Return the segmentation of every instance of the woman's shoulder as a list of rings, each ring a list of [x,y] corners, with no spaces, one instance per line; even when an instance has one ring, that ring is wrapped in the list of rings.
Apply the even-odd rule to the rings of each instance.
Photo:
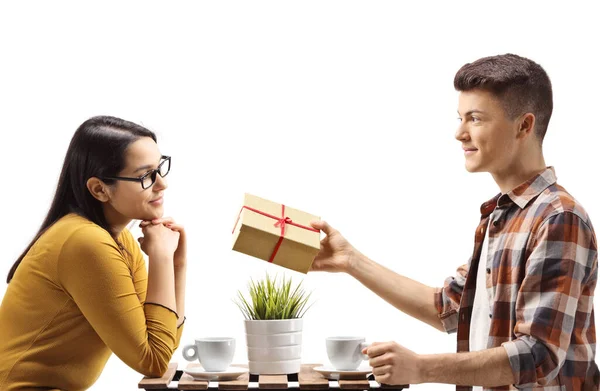
[[[114,239],[108,231],[85,217],[75,214],[69,214],[58,220],[53,227],[51,227],[52,232],[48,232],[50,240],[56,243],[62,243],[62,253],[70,253],[74,251],[97,255],[110,253],[114,256],[122,257],[126,259],[133,255],[133,259],[135,259],[139,250],[139,246],[129,230],[126,228]]]
[[[102,241],[110,239],[111,235],[104,229],[95,223],[88,219],[75,213],[71,213],[60,218],[48,231],[49,234],[63,237],[65,242],[76,243],[88,243],[91,241],[98,240]]]

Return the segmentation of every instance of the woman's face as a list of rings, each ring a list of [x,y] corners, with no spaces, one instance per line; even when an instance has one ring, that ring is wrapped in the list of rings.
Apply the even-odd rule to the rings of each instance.
[[[116,217],[115,214],[125,220],[135,219],[140,220],[150,220],[163,217],[163,197],[167,184],[166,179],[157,174],[155,183],[144,190],[140,182],[116,180],[114,184],[109,187],[109,200],[105,204],[105,211]],[[156,143],[149,137],[143,137],[132,143],[126,151],[124,169],[115,176],[121,177],[138,178],[152,170],[157,168],[162,161],[160,152]]]

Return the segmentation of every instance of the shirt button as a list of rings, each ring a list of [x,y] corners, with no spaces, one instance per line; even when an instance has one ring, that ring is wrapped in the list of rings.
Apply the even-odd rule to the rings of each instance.
[[[493,221],[493,226],[496,227],[499,225],[499,221],[498,220],[494,220],[496,221]]]
[[[486,271],[489,275],[491,272],[491,268],[487,268]]]
[[[492,318],[492,314],[490,312],[489,317],[490,318]]]

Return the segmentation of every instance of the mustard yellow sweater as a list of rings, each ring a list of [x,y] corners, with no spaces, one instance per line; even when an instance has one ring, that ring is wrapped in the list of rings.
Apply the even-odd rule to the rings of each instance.
[[[23,260],[8,287],[0,307],[0,390],[27,390],[36,388],[66,390],[85,390],[97,380],[112,352],[133,369],[147,376],[161,376],[167,368],[174,350],[178,347],[183,327],[176,327],[177,317],[174,312],[158,304],[146,303],[147,271],[139,246],[127,229],[122,232],[119,239],[128,252],[122,251],[107,232],[87,219],[71,213],[60,219],[39,238]]]

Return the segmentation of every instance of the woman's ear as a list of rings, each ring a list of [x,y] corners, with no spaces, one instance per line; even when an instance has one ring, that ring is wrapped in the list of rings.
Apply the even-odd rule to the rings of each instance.
[[[110,196],[109,187],[103,182],[99,179],[95,177],[90,177],[86,183],[88,189],[92,196],[101,202],[105,203],[110,200]]]

